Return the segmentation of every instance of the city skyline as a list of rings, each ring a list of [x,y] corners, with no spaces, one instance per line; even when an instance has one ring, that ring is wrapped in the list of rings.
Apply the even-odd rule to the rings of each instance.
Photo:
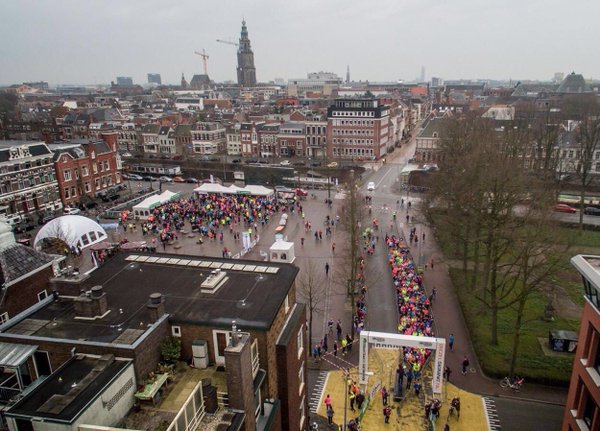
[[[1,85],[43,80],[52,84],[108,84],[119,76],[132,76],[135,83],[144,84],[148,73],[160,73],[164,83],[178,84],[183,72],[189,81],[193,75],[203,73],[202,59],[193,52],[204,48],[209,55],[208,74],[215,81],[236,81],[237,47],[216,42],[218,38],[238,43],[242,19],[246,20],[254,54],[257,80],[261,82],[305,77],[308,72],[327,71],[344,78],[348,64],[354,81],[412,81],[420,75],[422,66],[426,67],[428,81],[433,76],[449,79],[513,79],[550,80],[555,72],[580,73],[587,79],[599,77],[600,59],[592,55],[596,38],[593,19],[600,11],[600,4],[589,0],[578,0],[568,10],[556,0],[520,2],[509,0],[499,4],[467,0],[456,0],[450,4],[439,4],[432,0],[418,2],[403,0],[372,3],[353,1],[282,3],[274,0],[244,1],[229,3],[180,1],[175,8],[155,0],[122,2],[114,1],[18,1],[0,0],[4,12],[0,18],[0,34],[6,42],[0,49],[2,61]],[[585,10],[586,14],[570,15],[575,11]]]

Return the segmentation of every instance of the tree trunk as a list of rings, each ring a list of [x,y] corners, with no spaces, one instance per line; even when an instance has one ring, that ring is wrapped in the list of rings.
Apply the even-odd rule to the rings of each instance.
[[[518,351],[520,340],[520,334],[525,306],[527,296],[523,296],[518,303],[517,316],[515,321],[513,338],[513,342],[510,361],[509,372],[509,376],[514,376],[515,374],[516,364],[518,355]]]
[[[491,265],[492,267],[492,271],[490,277],[490,297],[491,319],[491,333],[490,344],[494,345],[498,344],[498,311],[499,306],[498,302],[496,285],[497,279],[497,262],[495,262]]]

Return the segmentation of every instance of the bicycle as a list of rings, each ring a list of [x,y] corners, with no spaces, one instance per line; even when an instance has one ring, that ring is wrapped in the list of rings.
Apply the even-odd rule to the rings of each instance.
[[[524,383],[524,378],[520,378],[516,377],[512,380],[509,376],[506,377],[500,381],[500,385],[503,389],[507,389],[509,388],[516,392],[520,391]]]

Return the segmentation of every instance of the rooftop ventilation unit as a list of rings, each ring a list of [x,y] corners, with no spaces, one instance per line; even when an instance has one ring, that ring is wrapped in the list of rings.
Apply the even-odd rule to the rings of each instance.
[[[220,269],[216,269],[211,271],[210,275],[202,282],[201,287],[201,292],[204,293],[214,294],[226,281],[228,279],[225,271],[221,271]]]

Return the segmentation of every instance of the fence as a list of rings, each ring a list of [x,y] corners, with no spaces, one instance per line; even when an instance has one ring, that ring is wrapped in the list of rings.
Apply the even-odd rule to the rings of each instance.
[[[205,415],[205,410],[203,401],[202,384],[201,380],[195,387],[174,419],[166,431],[193,431],[198,427],[198,423],[201,422]]]

